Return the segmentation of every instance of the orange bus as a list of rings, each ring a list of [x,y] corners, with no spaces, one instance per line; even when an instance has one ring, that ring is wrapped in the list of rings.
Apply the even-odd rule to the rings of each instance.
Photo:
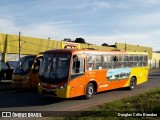
[[[99,92],[118,88],[127,87],[131,89],[134,89],[136,85],[146,82],[148,78],[148,54],[145,52],[137,52],[115,51],[89,50],[83,49],[55,49],[57,50],[52,50],[44,52],[42,64],[40,68],[38,89],[39,93],[45,94],[51,96],[59,97],[64,98],[68,98],[80,96],[85,96],[85,98],[92,98],[95,93]]]
[[[43,56],[43,53],[39,53],[39,55],[35,56],[37,55],[29,55],[22,57],[19,61],[15,70],[13,74],[12,84],[13,88],[33,88],[38,86],[38,77],[40,64],[42,60]]]

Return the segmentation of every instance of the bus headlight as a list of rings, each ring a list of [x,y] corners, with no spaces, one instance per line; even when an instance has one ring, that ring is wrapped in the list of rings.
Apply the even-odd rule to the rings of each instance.
[[[60,89],[62,89],[66,88],[68,84],[63,84],[65,85],[60,86]]]

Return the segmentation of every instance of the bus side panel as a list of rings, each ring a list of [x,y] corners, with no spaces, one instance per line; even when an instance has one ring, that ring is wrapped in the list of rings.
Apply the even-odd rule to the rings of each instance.
[[[69,97],[73,97],[80,96],[84,95],[84,92],[86,84],[85,80],[85,78],[86,80],[85,75],[80,75],[82,76],[77,77],[72,80],[70,80],[69,85]]]
[[[106,70],[93,70],[89,71],[86,71],[86,87],[88,83],[94,81],[96,82],[97,86],[97,91],[95,92],[98,92],[106,90],[108,86],[108,83],[106,79]]]
[[[142,67],[138,68],[131,68],[131,73],[128,81],[125,85],[124,87],[128,87],[130,84],[130,80],[132,76],[135,76],[137,80],[137,85],[145,82],[148,80],[148,67]]]
[[[124,87],[124,86],[128,80],[129,79],[116,79],[118,78],[113,79],[109,79],[107,78],[108,72],[110,70],[98,70],[96,71],[90,71],[86,72],[86,80],[93,81],[95,80],[97,83],[97,92],[99,92],[109,90],[118,88],[123,87]],[[114,73],[113,71],[116,71],[114,70],[111,71]]]
[[[109,83],[109,89],[107,90],[109,90],[117,88],[122,88],[123,87],[128,83],[131,72],[131,69],[129,68],[118,68],[116,69],[109,69],[106,75],[107,79]]]
[[[137,75],[137,84],[140,84],[146,82],[148,79],[148,68],[147,67],[144,67],[140,68],[133,68],[133,74]]]
[[[29,75],[29,77],[31,81],[31,86],[33,87],[37,87],[38,85],[39,73],[37,72],[38,73],[33,73],[33,72],[32,68],[31,71]]]
[[[30,88],[31,86],[31,80],[28,78],[26,78],[26,75],[13,75],[12,84],[13,88]]]

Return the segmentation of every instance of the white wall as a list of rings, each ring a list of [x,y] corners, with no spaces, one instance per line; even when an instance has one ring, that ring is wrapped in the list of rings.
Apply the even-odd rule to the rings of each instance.
[[[151,65],[150,64],[151,68],[160,68],[159,63],[160,65],[160,53],[154,53],[152,54]]]

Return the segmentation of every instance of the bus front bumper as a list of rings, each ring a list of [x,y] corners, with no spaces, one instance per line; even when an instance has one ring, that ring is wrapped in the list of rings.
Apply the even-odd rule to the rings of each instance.
[[[42,94],[44,94],[48,96],[56,97],[63,98],[69,98],[69,86],[67,85],[66,87],[62,88],[54,88],[56,89],[46,88],[42,87],[39,83],[38,86],[38,92]]]

